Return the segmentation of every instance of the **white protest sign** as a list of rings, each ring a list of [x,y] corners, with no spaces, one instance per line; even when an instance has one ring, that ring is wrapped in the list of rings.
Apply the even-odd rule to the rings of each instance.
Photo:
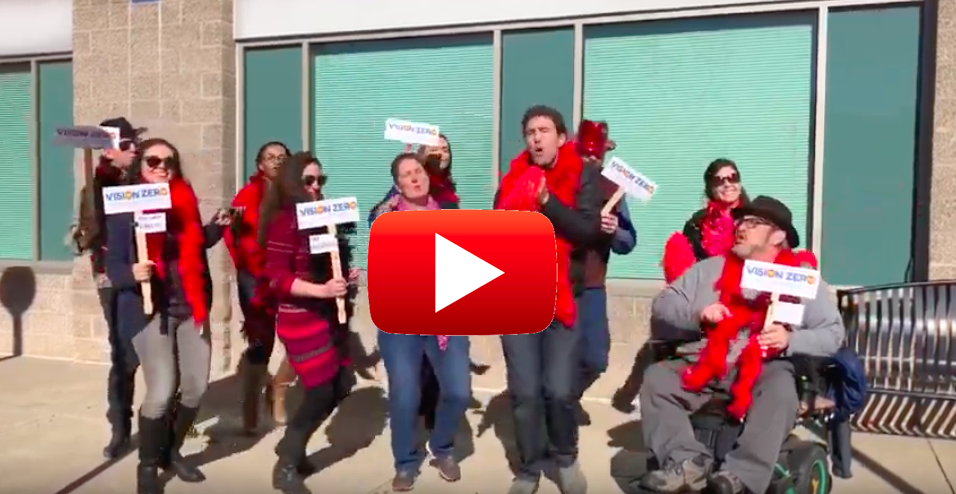
[[[59,145],[87,149],[104,149],[116,147],[118,139],[114,139],[113,135],[108,128],[103,128],[95,126],[79,126],[75,127],[59,127],[55,129],[54,144]],[[118,129],[113,129],[117,138],[119,134]]]
[[[385,126],[384,138],[387,140],[399,141],[408,144],[431,145],[438,145],[440,141],[439,127],[425,123],[419,123],[396,119],[387,119]]]
[[[818,270],[796,267],[758,261],[747,260],[744,265],[744,271],[741,281],[741,288],[749,289],[781,295],[786,295],[808,299],[816,298],[821,279]]]
[[[166,215],[163,211],[159,213],[139,214],[136,218],[136,226],[137,230],[146,233],[157,233],[166,231]]]
[[[103,130],[109,134],[112,140],[112,147],[115,149],[119,149],[119,145],[121,138],[120,129],[113,127],[99,127]]]
[[[106,215],[154,210],[171,209],[170,189],[168,183],[157,183],[126,186],[107,187],[102,190],[104,210]]]
[[[777,302],[773,314],[774,322],[780,322],[792,324],[798,326],[803,325],[804,305],[785,302]]]
[[[338,241],[335,235],[328,234],[318,234],[309,236],[310,248],[310,254],[323,254],[330,253],[339,249]]]
[[[603,169],[602,174],[617,185],[627,194],[645,202],[651,199],[657,188],[656,183],[632,168],[628,164],[618,157],[612,157]]]
[[[360,221],[356,197],[340,198],[296,204],[297,222],[299,229],[308,229],[347,223],[356,223]]]

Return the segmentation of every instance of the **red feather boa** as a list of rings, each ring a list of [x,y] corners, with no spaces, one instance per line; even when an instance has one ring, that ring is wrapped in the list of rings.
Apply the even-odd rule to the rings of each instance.
[[[573,144],[569,143],[560,148],[555,165],[547,170],[531,164],[529,152],[524,151],[511,161],[508,173],[502,178],[496,208],[510,210],[537,211],[541,208],[537,201],[537,191],[542,177],[546,180],[549,193],[562,204],[572,208],[576,206],[576,196],[583,167],[583,163],[575,151]],[[557,263],[557,286],[555,312],[554,317],[568,328],[572,328],[576,318],[576,311],[570,274],[571,255],[572,247],[568,241],[556,235]]]
[[[665,245],[662,263],[666,283],[669,284],[678,278],[697,261],[692,247],[686,237],[680,232],[675,232],[670,236]]]
[[[201,325],[207,319],[208,313],[204,274],[205,268],[203,261],[204,237],[197,198],[190,184],[180,178],[175,178],[169,182],[172,208],[166,212],[167,222],[166,232],[151,233],[146,235],[148,258],[156,264],[157,275],[164,281],[168,267],[167,263],[169,259],[177,259],[181,286],[186,300],[190,307],[195,321]],[[167,242],[168,236],[172,236],[173,242]]]
[[[740,331],[750,330],[751,335],[747,344],[736,362],[738,373],[730,389],[732,399],[728,407],[729,414],[739,420],[743,419],[752,401],[752,389],[761,372],[764,359],[774,357],[778,352],[762,350],[756,339],[764,325],[770,299],[769,294],[762,294],[755,300],[749,301],[743,297],[740,287],[744,263],[738,256],[727,254],[721,276],[714,286],[719,294],[719,302],[729,309],[730,315],[707,332],[707,343],[700,353],[698,362],[688,366],[683,373],[682,380],[685,389],[699,393],[713,380],[723,379],[727,372],[727,359],[730,347]],[[796,254],[789,250],[779,253],[774,263],[795,267],[801,265],[801,258],[808,259],[814,255]],[[785,302],[800,302],[791,298],[781,297]]]

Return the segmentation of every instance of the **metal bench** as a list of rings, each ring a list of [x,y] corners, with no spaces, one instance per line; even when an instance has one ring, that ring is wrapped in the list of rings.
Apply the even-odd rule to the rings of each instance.
[[[956,280],[865,287],[838,291],[837,298],[847,332],[846,345],[857,353],[864,364],[869,391],[864,409],[854,416],[852,424],[856,430],[889,434],[956,439]]]

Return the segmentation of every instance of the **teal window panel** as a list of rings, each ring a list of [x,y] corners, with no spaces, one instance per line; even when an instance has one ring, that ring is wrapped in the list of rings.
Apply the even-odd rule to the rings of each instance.
[[[640,236],[638,249],[626,256],[614,256],[608,276],[616,278],[662,279],[660,261],[667,236],[680,229],[693,212],[704,206],[702,175],[707,164],[718,157],[736,160],[749,195],[771,195],[783,201],[793,210],[797,230],[807,239],[813,68],[814,13],[789,13],[785,15],[729,16],[590,27],[585,32],[583,118],[607,121],[618,149],[613,153],[658,183],[659,188],[652,201],[644,204],[632,199],[628,204]]]
[[[72,249],[64,241],[73,219],[74,180],[73,167],[74,149],[53,144],[56,128],[73,126],[73,77],[71,61],[39,62],[37,68],[38,98],[39,172],[40,176],[39,185],[40,201],[39,242],[40,260],[63,261],[73,259]]]
[[[36,235],[33,210],[35,201],[34,174],[34,149],[31,133],[34,120],[32,75],[29,64],[0,65],[0,141],[0,195],[0,260],[33,260]]]
[[[917,5],[867,10],[832,11],[828,17],[825,134],[823,157],[823,192],[821,268],[826,280],[835,285],[874,285],[906,281],[912,250],[919,64],[920,52],[920,9]],[[861,249],[861,241],[877,247]]]
[[[244,141],[243,169],[247,178],[256,172],[256,155],[259,148],[267,142],[278,141],[285,143],[294,153],[304,148],[302,140],[302,106],[308,102],[302,101],[303,78],[301,46],[271,48],[248,48],[244,52],[243,137]]]
[[[528,107],[539,104],[551,106],[562,113],[568,126],[572,126],[574,90],[574,28],[569,28],[504,31],[501,36],[501,63],[500,148],[499,162],[502,174],[508,171],[511,160],[525,148],[521,123],[522,116]]]
[[[330,179],[323,193],[328,197],[356,196],[363,217],[393,185],[389,167],[393,157],[405,151],[405,145],[383,139],[385,121],[390,117],[436,125],[448,136],[453,152],[453,173],[463,209],[490,209],[495,187],[492,149],[494,102],[494,56],[491,35],[416,38],[324,45],[316,47],[314,67],[314,149]],[[354,241],[357,266],[366,264],[368,225],[362,221]]]

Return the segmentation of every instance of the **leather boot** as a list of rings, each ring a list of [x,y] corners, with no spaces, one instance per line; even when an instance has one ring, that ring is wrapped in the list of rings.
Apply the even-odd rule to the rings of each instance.
[[[310,431],[298,429],[290,426],[286,430],[284,435],[275,448],[278,459],[273,469],[272,478],[273,488],[285,494],[312,494],[304,482],[306,477],[314,473],[314,469],[309,464],[306,457],[306,445],[310,436]]]
[[[295,373],[287,359],[284,359],[272,380],[269,390],[272,413],[272,417],[276,424],[283,425],[287,422],[286,401],[285,402],[288,389],[294,382],[295,378]]]
[[[243,430],[246,435],[255,435],[259,424],[259,411],[260,397],[268,371],[266,365],[254,364],[249,364],[246,360],[241,370],[242,378]]]
[[[199,409],[186,407],[178,403],[171,421],[171,430],[167,430],[167,434],[172,438],[168,448],[168,457],[164,463],[163,468],[172,471],[181,481],[189,483],[198,483],[206,480],[205,475],[198,468],[188,464],[182,456],[180,450],[198,414]]]
[[[137,494],[162,494],[163,489],[159,477],[159,471],[168,437],[167,421],[163,418],[157,419],[152,419],[139,416],[139,435],[140,439],[139,452],[139,463],[137,467]]]
[[[131,435],[130,431],[131,427],[130,420],[126,419],[112,425],[111,437],[103,452],[104,457],[109,460],[114,460],[119,458],[125,454],[128,450],[130,445]]]

